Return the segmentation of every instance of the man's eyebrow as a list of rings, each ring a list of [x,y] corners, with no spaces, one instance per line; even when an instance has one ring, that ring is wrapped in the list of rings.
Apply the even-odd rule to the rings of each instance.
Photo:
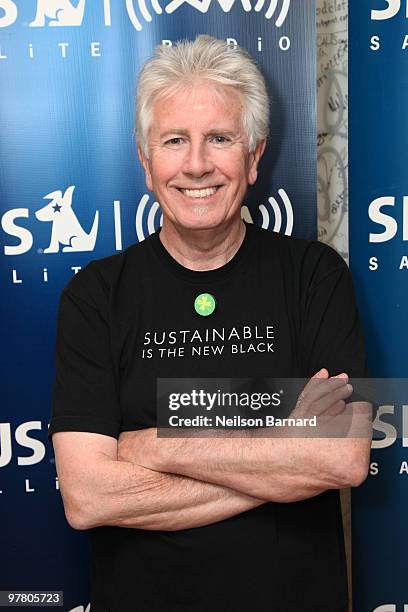
[[[224,135],[235,136],[236,132],[230,129],[220,128],[213,128],[205,133],[206,136],[217,135]],[[185,129],[181,128],[172,128],[174,129],[169,129],[164,132],[160,134],[160,138],[164,138],[167,136],[176,134],[178,135],[189,136],[189,131]]]
[[[175,134],[188,135],[188,131],[182,128],[172,128],[163,132],[160,134],[160,138],[163,138],[171,134]]]
[[[207,135],[227,135],[232,136],[236,135],[236,132],[234,130],[222,128],[218,129],[216,128],[207,132]]]

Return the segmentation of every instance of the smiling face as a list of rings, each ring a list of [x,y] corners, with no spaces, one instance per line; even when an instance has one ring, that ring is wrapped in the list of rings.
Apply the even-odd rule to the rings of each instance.
[[[164,214],[163,228],[169,222],[179,227],[187,229],[206,229],[214,228],[240,216],[240,210],[248,185],[255,182],[257,175],[257,165],[265,145],[265,141],[260,142],[253,153],[248,152],[248,140],[242,125],[243,99],[239,91],[230,87],[220,87],[208,81],[202,81],[189,88],[181,89],[171,96],[157,99],[153,107],[153,115],[148,137],[148,160],[139,147],[139,155],[145,171],[147,188],[155,193]]]

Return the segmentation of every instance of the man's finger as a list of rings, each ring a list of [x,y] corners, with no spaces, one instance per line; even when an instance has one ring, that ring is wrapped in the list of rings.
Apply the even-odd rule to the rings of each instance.
[[[301,394],[302,400],[306,400],[312,402],[317,401],[337,388],[345,387],[348,381],[348,377],[333,377],[328,379],[314,378],[310,379]]]
[[[329,376],[328,370],[326,368],[322,368],[322,369],[312,376],[312,378],[328,378]]]
[[[353,392],[353,387],[349,384],[345,384],[340,387],[335,389],[321,397],[319,400],[315,401],[311,404],[311,410],[314,412],[312,413],[317,415],[324,414],[329,414],[330,409],[340,401],[344,400],[351,396]]]

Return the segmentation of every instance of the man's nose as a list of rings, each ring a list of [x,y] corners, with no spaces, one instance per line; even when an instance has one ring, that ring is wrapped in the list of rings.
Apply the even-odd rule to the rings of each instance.
[[[201,142],[194,142],[192,141],[186,153],[183,169],[184,173],[197,178],[212,172],[214,167],[208,147],[208,143],[200,141]]]

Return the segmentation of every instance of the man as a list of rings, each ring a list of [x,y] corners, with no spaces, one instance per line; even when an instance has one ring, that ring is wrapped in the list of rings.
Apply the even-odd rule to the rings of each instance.
[[[62,295],[59,315],[54,409],[50,427],[66,517],[73,528],[91,530],[92,556],[91,611],[223,611],[250,610],[334,612],[347,609],[347,591],[338,489],[360,484],[367,475],[370,441],[363,438],[330,439],[241,437],[160,439],[156,434],[156,383],[159,378],[241,378],[306,377],[311,379],[293,413],[306,415],[312,407],[322,415],[342,413],[351,392],[347,376],[362,376],[365,371],[364,347],[347,266],[333,250],[321,244],[275,234],[242,221],[240,208],[248,186],[254,183],[267,136],[268,100],[263,76],[245,52],[205,35],[193,41],[159,49],[142,70],[138,88],[137,117],[138,149],[148,188],[155,193],[163,212],[163,229],[122,253],[90,264],[69,282]],[[268,337],[270,350],[244,352],[254,335]],[[245,350],[238,353],[231,347],[239,336]],[[204,343],[216,349],[209,354],[197,350]]]

